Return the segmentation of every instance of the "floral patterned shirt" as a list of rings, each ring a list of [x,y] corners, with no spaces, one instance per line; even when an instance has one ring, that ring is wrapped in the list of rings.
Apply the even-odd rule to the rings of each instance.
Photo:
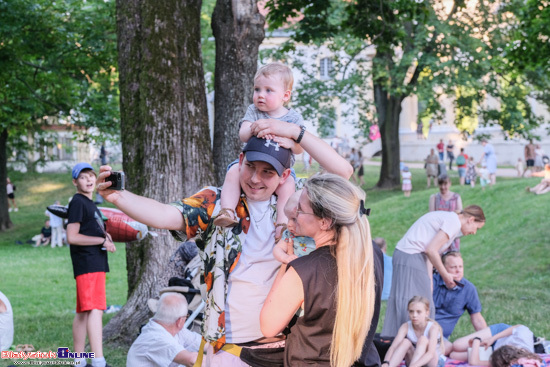
[[[211,187],[206,187],[192,196],[170,204],[175,207],[182,213],[186,226],[182,231],[170,231],[177,241],[195,239],[203,263],[201,269],[201,294],[206,303],[201,331],[204,339],[209,342],[214,342],[216,351],[226,343],[225,336],[225,304],[227,296],[229,275],[238,263],[246,236],[250,227],[250,218],[249,209],[243,193],[235,210],[240,223],[231,228],[216,227],[213,223],[213,219],[221,209],[220,202],[221,188]],[[276,219],[276,195],[269,198],[273,214],[272,218],[274,226]],[[302,186],[302,182],[298,182],[297,187]]]

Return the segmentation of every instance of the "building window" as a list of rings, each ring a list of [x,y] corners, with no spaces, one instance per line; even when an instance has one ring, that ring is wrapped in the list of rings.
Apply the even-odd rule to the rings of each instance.
[[[70,137],[62,136],[64,137],[60,137],[58,143],[56,144],[57,152],[57,159],[62,161],[67,160],[72,160],[73,158],[73,141]]]
[[[334,68],[333,67],[333,63],[332,58],[328,57],[320,59],[320,79],[330,79]]]

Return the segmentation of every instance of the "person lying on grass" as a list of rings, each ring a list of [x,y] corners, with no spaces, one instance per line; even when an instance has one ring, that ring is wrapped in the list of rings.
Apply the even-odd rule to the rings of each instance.
[[[495,352],[503,346],[508,345],[526,349],[530,352],[534,352],[533,333],[524,325],[519,325],[511,326],[503,323],[491,325],[486,328],[456,340],[453,344],[453,350],[450,355],[451,358],[464,361],[468,360],[468,364],[476,366],[490,366],[489,360],[483,360],[480,358],[481,348],[487,348],[492,347]],[[468,348],[472,349],[468,353]]]

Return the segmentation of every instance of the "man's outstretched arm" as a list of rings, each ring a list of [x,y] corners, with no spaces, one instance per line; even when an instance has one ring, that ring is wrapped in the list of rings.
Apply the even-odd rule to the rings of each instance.
[[[97,179],[97,189],[99,194],[107,201],[113,203],[116,207],[135,220],[155,228],[174,230],[181,230],[185,229],[185,223],[182,215],[178,209],[172,205],[161,203],[155,200],[134,194],[126,190],[121,191],[109,190],[111,182],[105,182],[105,178],[111,174],[111,166],[101,166],[99,175]]]

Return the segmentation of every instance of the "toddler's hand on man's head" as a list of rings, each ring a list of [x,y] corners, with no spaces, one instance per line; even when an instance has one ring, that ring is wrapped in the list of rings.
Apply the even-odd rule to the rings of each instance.
[[[271,139],[276,142],[282,147],[288,149],[292,149],[295,145],[296,143],[292,139],[281,137],[275,136]]]

